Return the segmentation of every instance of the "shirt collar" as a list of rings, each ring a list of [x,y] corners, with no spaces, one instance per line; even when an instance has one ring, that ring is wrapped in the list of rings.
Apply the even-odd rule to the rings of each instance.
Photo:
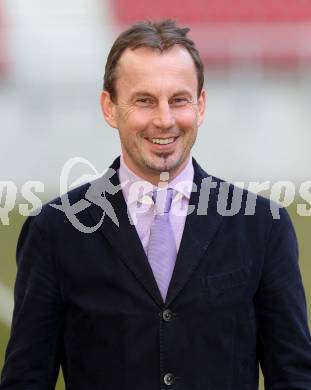
[[[121,153],[120,162],[120,167],[118,171],[119,180],[122,186],[123,194],[127,204],[128,205],[138,201],[142,201],[148,203],[148,199],[152,201],[150,195],[157,187],[143,179],[137,175],[127,166],[125,162],[122,154]],[[194,170],[191,156],[189,156],[188,161],[186,165],[182,171],[168,184],[169,188],[173,188],[175,190],[176,194],[173,201],[186,197],[189,201],[191,195],[194,175]],[[130,190],[131,186],[139,182],[143,183],[135,199],[130,199]]]

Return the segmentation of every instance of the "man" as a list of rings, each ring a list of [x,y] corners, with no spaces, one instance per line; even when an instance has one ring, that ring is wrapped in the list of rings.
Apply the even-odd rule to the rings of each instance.
[[[297,260],[297,245],[294,231],[286,211],[281,209],[279,219],[272,218],[268,200],[240,191],[242,203],[230,217],[228,212],[236,207],[236,188],[207,174],[189,154],[204,116],[206,95],[203,89],[203,66],[193,42],[186,37],[188,29],[180,29],[171,20],[157,23],[140,22],[121,34],[113,45],[107,61],[101,104],[106,121],[120,132],[122,156],[114,161],[109,172],[95,182],[79,187],[68,194],[71,205],[80,206],[79,220],[87,229],[102,221],[100,228],[90,234],[75,228],[61,210],[62,198],[56,201],[58,210],[47,204],[39,216],[28,218],[21,232],[17,250],[18,271],[15,288],[15,305],[11,336],[2,375],[1,390],[44,390],[54,388],[61,363],[67,389],[152,390],[171,388],[182,390],[258,389],[258,361],[264,373],[266,389],[306,390],[311,388],[311,343],[307,322],[305,298]],[[253,213],[249,211],[249,201],[256,203]],[[86,199],[93,201],[85,206]]]

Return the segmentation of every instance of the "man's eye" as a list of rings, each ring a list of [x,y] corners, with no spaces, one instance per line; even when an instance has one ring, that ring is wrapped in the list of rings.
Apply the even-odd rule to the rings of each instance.
[[[184,97],[176,97],[172,99],[171,104],[172,106],[176,106],[176,107],[180,106],[184,106],[190,103],[190,100],[188,98]]]
[[[136,105],[144,107],[151,106],[153,104],[153,100],[150,98],[138,98],[138,100],[137,98],[135,102],[136,104]]]

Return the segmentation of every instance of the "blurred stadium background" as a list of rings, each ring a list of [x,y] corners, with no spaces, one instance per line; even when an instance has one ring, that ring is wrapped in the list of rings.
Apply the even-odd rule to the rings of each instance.
[[[133,0],[45,0],[0,0],[0,120],[1,132],[0,181],[11,181],[17,185],[17,204],[21,197],[21,186],[30,179],[44,182],[44,192],[38,195],[43,202],[59,195],[59,177],[63,166],[70,157],[78,156],[86,158],[101,172],[107,167],[120,150],[117,132],[107,127],[102,117],[99,102],[105,59],[111,44],[119,31],[136,20],[145,19],[173,18],[182,25],[191,26],[191,36],[198,44],[206,65],[206,86],[208,93],[208,103],[205,124],[200,128],[199,135],[193,154],[208,172],[230,181],[292,181],[297,189],[302,182],[310,180],[311,154],[311,2],[307,0],[186,0],[156,1],[146,0],[140,3]],[[5,347],[8,339],[12,312],[12,289],[16,273],[15,260],[16,241],[24,218],[14,208],[10,213],[8,226],[0,217],[0,367],[2,367]],[[300,250],[300,262],[308,301],[310,318],[311,290],[310,240],[311,218],[299,216],[294,203],[289,209],[297,232]],[[9,195],[6,186],[0,187],[0,216]],[[56,389],[65,389],[61,378]]]

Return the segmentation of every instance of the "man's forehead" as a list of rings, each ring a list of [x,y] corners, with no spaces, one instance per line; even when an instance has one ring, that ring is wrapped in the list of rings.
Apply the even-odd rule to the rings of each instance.
[[[195,72],[195,65],[193,60],[189,52],[185,48],[180,45],[173,45],[173,46],[163,51],[156,49],[148,47],[141,47],[133,49],[129,48],[125,49],[120,58],[118,62],[118,70],[122,72],[126,71],[130,66],[133,70],[138,69],[136,70],[144,69],[146,63],[150,64],[151,63],[155,65],[159,64],[168,65],[171,63],[176,66],[191,66]]]
[[[136,89],[142,82],[145,87],[146,83],[157,87],[166,82],[178,82],[184,84],[191,84],[191,87],[197,88],[197,75],[195,65],[193,59],[186,49],[179,45],[176,45],[163,52],[147,47],[142,47],[135,49],[126,49],[122,55],[116,68],[115,81],[116,79],[116,88],[127,85]]]

